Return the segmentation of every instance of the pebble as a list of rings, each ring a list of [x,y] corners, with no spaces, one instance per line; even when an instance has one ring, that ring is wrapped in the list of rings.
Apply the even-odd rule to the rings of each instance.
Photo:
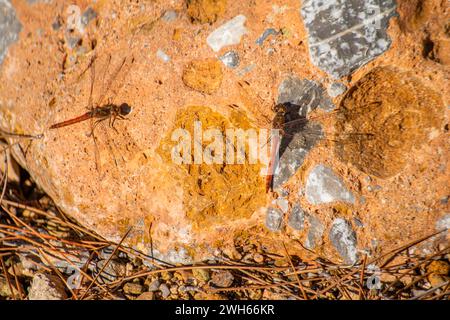
[[[329,168],[321,164],[319,164],[312,169],[307,178],[305,190],[306,198],[310,204],[316,205],[338,201],[348,202],[353,204],[355,201],[353,194],[346,188],[342,180]]]
[[[238,15],[221,26],[212,32],[207,38],[207,44],[211,47],[213,51],[217,52],[226,46],[239,44],[243,35],[247,34],[247,29],[244,25],[247,18],[243,15]]]
[[[141,284],[132,282],[129,282],[124,285],[123,289],[126,294],[140,295],[144,290],[143,286]]]
[[[176,11],[172,10],[167,10],[163,15],[161,19],[165,22],[171,22],[177,19],[177,15]]]
[[[8,47],[13,43],[17,41],[19,34],[22,30],[22,26],[17,18],[15,10],[13,6],[9,0],[0,2],[0,58],[0,64],[2,63],[6,55]]]
[[[63,300],[67,298],[67,295],[64,288],[65,288],[64,284],[58,276],[42,273],[36,273],[32,280],[31,285],[29,289],[28,300]]]
[[[159,289],[163,298],[167,298],[169,297],[171,292],[170,291],[170,290],[166,283],[165,285],[164,283],[160,285]]]
[[[85,26],[87,26],[89,23],[91,21],[97,17],[97,13],[90,7],[82,14],[81,19],[81,23]]]
[[[268,28],[270,29],[266,29],[260,37],[256,40],[256,44],[259,44],[257,45],[262,46],[263,42],[271,35],[278,35],[279,33],[278,31],[272,28]]]
[[[253,260],[257,263],[262,263],[264,262],[264,258],[263,255],[259,254],[260,253],[255,253],[253,256]]]
[[[158,291],[160,284],[161,286],[161,281],[160,283],[159,279],[156,279],[152,281],[148,286],[148,290],[149,292],[153,292]]]
[[[156,53],[157,57],[163,61],[165,63],[166,63],[170,61],[170,56],[168,56],[165,52],[160,49],[158,49]]]
[[[281,197],[276,200],[277,207],[278,206],[280,208],[283,213],[287,213],[289,209],[289,203],[287,199]]]
[[[209,281],[210,279],[210,272],[208,269],[194,268],[193,270],[193,274],[194,278],[198,280],[200,283],[204,283]]]
[[[268,229],[275,232],[281,230],[283,223],[283,213],[279,210],[275,208],[270,207],[267,210],[265,224]]]
[[[446,230],[450,229],[450,213],[447,213],[437,220],[435,225],[437,231]]]
[[[354,70],[367,63],[383,53],[390,47],[391,41],[386,31],[390,18],[395,15],[396,4],[394,0],[354,0],[338,1],[306,0],[302,2],[301,13],[308,35],[308,42],[311,59],[314,64],[337,79],[350,74]]]
[[[300,204],[296,204],[292,209],[290,215],[289,213],[288,221],[288,225],[292,228],[299,231],[303,229],[304,228],[305,214],[304,210],[301,208]]]
[[[230,68],[235,68],[239,65],[240,61],[238,53],[234,51],[229,51],[220,56],[219,58],[225,66],[229,67]]]
[[[135,299],[138,300],[153,300],[154,298],[154,293],[152,292],[145,292],[141,294]]]
[[[358,257],[356,245],[357,245],[356,234],[353,230],[351,225],[346,219],[338,218],[333,221],[329,235],[329,238],[332,244],[336,249],[345,262],[349,264],[353,264],[357,262]]]
[[[212,275],[211,279],[211,283],[216,286],[222,288],[227,288],[231,286],[234,280],[234,277],[230,271],[226,270],[219,270],[221,271],[214,272]]]
[[[314,216],[309,214],[308,217],[308,221],[310,226],[308,232],[306,240],[304,246],[308,249],[312,250],[313,249],[317,246],[319,242],[318,240],[321,239],[324,231],[324,227],[322,223],[319,219]]]

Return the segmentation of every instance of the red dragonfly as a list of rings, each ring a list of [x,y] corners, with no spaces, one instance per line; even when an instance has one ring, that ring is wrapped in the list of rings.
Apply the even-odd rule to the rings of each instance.
[[[104,99],[109,91],[113,91],[116,95],[125,82],[123,80],[118,87],[112,89],[112,85],[116,78],[123,68],[128,59],[124,59],[112,75],[103,92],[95,105],[92,102],[92,98],[95,79],[95,66],[96,54],[91,59],[87,67],[78,78],[79,79],[90,67],[91,73],[91,79],[88,106],[89,111],[77,117],[54,124],[50,126],[50,129],[55,129],[64,127],[88,120],[91,120],[91,129],[88,135],[93,137],[96,156],[96,162],[97,170],[100,171],[100,164],[98,158],[98,152],[97,141],[94,132],[95,128],[101,123],[108,119],[109,126],[118,132],[114,125],[116,120],[130,120],[125,117],[130,114],[132,110],[131,106],[128,103],[116,104],[109,102],[103,105],[102,104]],[[111,60],[111,55],[109,55],[105,71],[106,72]],[[134,63],[134,58],[132,58],[130,63]]]

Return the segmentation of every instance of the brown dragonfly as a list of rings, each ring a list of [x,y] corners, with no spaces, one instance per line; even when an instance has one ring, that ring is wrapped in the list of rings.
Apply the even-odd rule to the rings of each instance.
[[[91,127],[88,136],[92,136],[94,143],[96,163],[96,168],[100,173],[101,168],[97,143],[97,139],[94,132],[97,126],[107,120],[110,128],[114,129],[117,134],[118,130],[114,126],[116,120],[130,120],[125,117],[130,114],[133,108],[127,103],[115,104],[110,101],[114,98],[125,82],[121,81],[118,86],[114,87],[112,86],[121,72],[121,70],[124,78],[129,70],[122,72],[126,63],[132,64],[134,62],[134,58],[128,59],[124,58],[115,71],[113,72],[102,93],[95,104],[93,102],[93,95],[95,79],[95,62],[98,56],[94,55],[91,59],[87,67],[78,78],[79,80],[87,70],[90,69],[91,79],[88,103],[88,111],[82,115],[51,125],[48,129],[56,129],[76,124],[87,120],[91,120]],[[111,56],[109,54],[104,73],[105,76],[111,61]],[[110,91],[113,91],[113,95],[109,98],[107,103],[103,104],[104,99]]]
[[[274,115],[271,121],[268,117],[263,115],[258,118],[259,121],[264,123],[280,133],[279,134],[270,136],[266,144],[272,141],[271,146],[268,169],[266,177],[266,192],[273,191],[274,175],[278,164],[278,160],[289,145],[296,133],[300,133],[307,141],[311,149],[319,140],[323,140],[335,143],[346,141],[348,137],[357,137],[359,139],[372,139],[374,134],[368,133],[345,133],[331,134],[323,132],[320,126],[314,125],[319,120],[333,116],[340,115],[341,110],[337,109],[318,116],[308,116],[308,111],[301,106],[290,103],[273,103],[271,109]],[[250,84],[246,81],[237,82],[241,89],[252,99],[256,98],[257,104],[264,104],[264,99],[257,95],[251,92]],[[256,111],[250,110],[254,115],[259,113]],[[248,100],[247,105],[253,105]],[[329,135],[334,135],[334,138],[330,138]],[[233,105],[233,109],[239,106]]]

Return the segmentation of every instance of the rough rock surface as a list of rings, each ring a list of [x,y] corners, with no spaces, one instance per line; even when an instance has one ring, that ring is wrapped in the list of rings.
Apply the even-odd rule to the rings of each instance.
[[[65,291],[65,286],[61,279],[55,275],[51,275],[42,273],[37,273],[33,278],[31,285],[29,289],[28,298],[30,300],[62,300],[67,298],[67,295]]]
[[[328,235],[337,217],[350,221],[357,217],[364,227],[355,228],[358,249],[374,255],[388,251],[433,232],[437,226],[447,225],[449,182],[448,122],[450,102],[448,60],[448,10],[444,1],[428,0],[368,1],[347,0],[319,1],[227,1],[225,6],[187,12],[187,1],[77,1],[75,6],[63,1],[13,1],[0,30],[3,39],[16,39],[0,46],[1,52],[6,52],[0,67],[0,127],[5,130],[20,133],[42,133],[44,138],[30,141],[10,139],[13,155],[30,173],[34,181],[70,216],[110,241],[119,241],[130,227],[133,228],[124,244],[171,263],[190,263],[209,258],[217,248],[229,249],[237,240],[258,242],[270,251],[285,255],[278,237],[286,241],[290,254],[304,258],[312,254],[298,245],[299,241],[330,260],[343,261]],[[249,163],[250,150],[243,152],[247,157],[243,163],[225,164],[175,164],[171,157],[172,135],[184,128],[193,138],[195,120],[200,120],[204,134],[208,128],[210,137],[190,146],[194,158],[194,146],[203,148],[207,159],[216,157],[214,136],[231,128],[247,130],[271,129],[276,101],[300,107],[308,118],[285,138],[275,193],[266,193],[262,162]],[[97,125],[92,138],[90,121],[50,130],[52,124],[85,114],[93,82],[92,102],[102,105],[127,103],[132,109],[127,121],[116,119],[113,130],[106,121]],[[318,165],[333,171],[330,181],[335,188],[314,189],[308,181]],[[273,219],[275,232],[266,226],[268,207],[280,196],[288,201],[287,212]],[[306,212],[302,230],[285,226],[296,203]],[[215,68],[191,68],[189,87],[183,80],[183,73],[193,61],[214,61]],[[372,18],[368,4],[378,4],[380,14]],[[226,3],[206,0],[191,2],[201,6]],[[267,135],[261,138],[261,146],[267,143]],[[315,177],[323,182],[323,174]]]
[[[353,70],[370,61],[388,49],[391,41],[388,36],[386,30],[389,20],[395,13],[396,5],[394,0],[331,0],[327,1],[317,0],[305,0],[302,5],[301,13],[308,31],[308,43],[312,62],[325,71],[337,78],[347,75]]]
[[[353,195],[345,186],[342,180],[329,168],[320,164],[315,167],[309,174],[306,183],[306,198],[310,203],[315,205],[320,204],[341,201],[353,203],[355,200]]]

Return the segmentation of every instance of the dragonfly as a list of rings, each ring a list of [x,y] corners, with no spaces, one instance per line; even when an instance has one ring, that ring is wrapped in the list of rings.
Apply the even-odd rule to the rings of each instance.
[[[96,168],[99,173],[101,170],[101,165],[99,159],[99,155],[97,143],[97,138],[95,135],[95,130],[98,125],[107,121],[110,128],[111,128],[117,133],[119,133],[116,127],[114,126],[117,120],[130,120],[126,117],[132,112],[132,107],[127,103],[116,104],[111,102],[112,98],[110,97],[107,103],[103,104],[105,98],[110,91],[113,91],[113,98],[124,85],[125,81],[121,81],[118,86],[113,87],[113,85],[117,79],[116,79],[121,72],[126,76],[127,72],[123,71],[124,67],[126,63],[131,64],[134,62],[134,58],[127,58],[123,59],[115,71],[113,72],[102,93],[99,97],[96,103],[93,103],[93,95],[95,79],[95,64],[97,57],[94,53],[87,67],[78,78],[79,80],[85,72],[90,69],[91,78],[89,95],[87,107],[88,111],[81,115],[61,122],[56,123],[50,126],[49,129],[57,129],[65,127],[89,120],[91,120],[91,125],[89,134],[87,135],[93,138],[95,151],[96,164]],[[104,74],[105,76],[111,61],[111,55],[108,55]],[[114,158],[115,162],[117,166],[117,160]]]
[[[257,120],[279,133],[269,137],[266,143],[272,142],[271,147],[267,174],[265,182],[266,192],[273,191],[274,175],[278,165],[278,161],[292,141],[297,133],[300,133],[307,141],[311,149],[318,140],[324,140],[336,143],[341,143],[348,140],[349,137],[356,141],[363,139],[373,139],[374,135],[371,133],[343,133],[337,134],[335,139],[325,138],[325,136],[331,136],[322,131],[321,127],[314,124],[321,119],[342,114],[342,110],[329,111],[325,114],[312,116],[308,116],[309,105],[302,106],[286,102],[288,103],[273,103],[271,108],[273,115],[272,119],[265,115],[259,116]],[[250,84],[246,81],[239,81],[238,83],[244,95],[250,96],[253,101],[256,97],[257,104],[266,104],[263,98],[251,91]],[[247,101],[247,105],[252,106],[252,102]],[[253,114],[258,114],[258,112],[250,110]],[[239,106],[233,105],[233,109]]]

